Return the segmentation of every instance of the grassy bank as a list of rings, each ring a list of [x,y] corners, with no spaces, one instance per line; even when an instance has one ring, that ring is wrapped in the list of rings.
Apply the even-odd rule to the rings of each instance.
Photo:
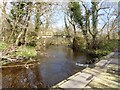
[[[29,60],[30,58],[34,58],[33,59],[37,56],[37,52],[35,47],[33,46],[20,46],[14,47],[14,46],[3,43],[0,43],[0,51],[8,52],[7,56],[6,54],[7,57],[17,59],[18,61],[22,61]],[[118,41],[116,40],[109,40],[111,41],[107,41],[103,43],[101,43],[99,44],[99,48],[95,50],[91,49],[89,49],[85,50],[85,45],[81,45],[85,43],[80,44],[80,42],[79,43],[79,52],[81,52],[86,53],[87,50],[87,53],[91,58],[100,58],[104,56],[105,56],[110,53],[118,47]],[[6,60],[2,60],[0,61],[2,64],[7,61],[8,62],[10,63],[12,61]],[[9,53],[9,51],[12,51],[12,50],[14,51]],[[40,51],[41,53],[41,49],[42,49],[41,47]],[[78,40],[80,41],[82,40]]]
[[[9,53],[9,56],[17,56],[30,57],[34,57],[38,54],[37,53],[35,49],[35,47],[31,46],[21,46],[17,47],[10,45],[9,45],[5,43],[0,43],[0,51],[11,51],[15,49],[15,52],[13,52]]]
[[[30,58],[33,59],[37,56],[37,52],[35,48],[36,47],[30,46],[18,46],[20,47],[16,46],[18,47],[12,45],[8,45],[4,43],[0,43],[0,49],[1,53],[8,53],[4,55],[4,57],[8,57],[7,58],[1,58],[0,61],[0,65],[5,65],[15,62],[24,62],[29,60]],[[9,58],[10,59],[6,59],[8,58]]]
[[[36,53],[35,47],[29,46],[21,46],[17,48],[16,52],[9,54],[12,56],[25,57],[33,57],[37,56],[37,51]]]

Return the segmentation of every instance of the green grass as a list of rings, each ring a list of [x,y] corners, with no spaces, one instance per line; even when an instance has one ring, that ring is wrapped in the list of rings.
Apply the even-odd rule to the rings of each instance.
[[[0,50],[5,50],[8,46],[6,43],[0,42]]]
[[[14,52],[9,55],[12,56],[16,56],[29,57],[33,57],[37,56],[37,51],[36,53],[35,47],[31,46],[21,46],[17,48],[17,52]],[[5,42],[0,42],[0,49],[1,51],[7,49],[8,48],[8,44],[4,43]]]
[[[16,51],[18,52],[13,52],[7,55],[8,57],[13,58],[18,58],[18,60],[21,56],[23,59],[24,60],[29,60],[29,58],[35,58],[37,55],[37,50],[36,52],[35,47],[29,46],[19,46],[21,47],[17,47]],[[12,63],[8,60],[4,60],[6,61],[0,61],[0,67],[2,65],[6,65]],[[0,47],[2,47],[0,50],[2,50],[8,47],[7,46],[5,43],[5,45],[1,44],[4,45]]]
[[[26,56],[31,57],[29,56],[33,57],[37,55],[37,53],[35,49],[35,47],[26,46],[28,47],[21,46],[20,48],[19,46],[18,52],[16,54],[19,56]]]
[[[17,50],[17,52],[12,53],[12,56],[16,56],[29,57],[33,57],[37,56],[37,51],[36,53],[35,47],[27,46],[20,46]]]

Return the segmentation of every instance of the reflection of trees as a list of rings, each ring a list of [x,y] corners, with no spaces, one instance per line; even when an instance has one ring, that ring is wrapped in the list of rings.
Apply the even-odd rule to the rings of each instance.
[[[73,50],[71,48],[65,47],[62,49],[66,56],[66,58],[73,58]]]
[[[30,82],[30,87],[33,88],[41,88],[42,86],[41,80],[41,76],[39,72],[39,67],[37,66],[34,68],[28,68],[30,69],[26,70],[26,73],[28,77],[27,76],[28,80],[29,84]]]
[[[78,52],[74,52],[71,48],[65,47],[62,49],[66,56],[66,58],[68,58],[69,60],[69,58],[73,60],[77,60],[80,56],[84,56],[82,54]]]
[[[5,68],[2,73],[2,80],[3,78],[2,84],[3,88],[14,88],[12,87],[17,88],[33,88],[38,87],[36,88],[41,88],[42,86],[41,79],[42,81],[41,76],[39,71],[39,67],[37,65],[36,67],[28,69],[19,67],[15,68]]]

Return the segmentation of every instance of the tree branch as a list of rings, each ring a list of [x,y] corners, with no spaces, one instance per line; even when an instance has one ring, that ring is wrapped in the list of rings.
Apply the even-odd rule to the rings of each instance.
[[[102,9],[109,9],[111,7],[102,7],[98,9],[97,12],[98,12]]]

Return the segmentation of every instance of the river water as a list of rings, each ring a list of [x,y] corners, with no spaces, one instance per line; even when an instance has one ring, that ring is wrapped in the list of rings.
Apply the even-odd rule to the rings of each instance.
[[[40,64],[36,63],[36,64],[28,68],[22,67],[14,67],[2,68],[2,87],[5,88],[43,88],[50,87],[56,84],[72,75],[79,71],[83,70],[85,67],[76,66],[75,63],[78,62],[84,64],[88,59],[87,55],[86,55],[82,53],[72,52],[74,51],[70,48],[66,46],[51,46],[44,52],[46,52],[46,56],[40,56],[39,55],[38,60]]]

